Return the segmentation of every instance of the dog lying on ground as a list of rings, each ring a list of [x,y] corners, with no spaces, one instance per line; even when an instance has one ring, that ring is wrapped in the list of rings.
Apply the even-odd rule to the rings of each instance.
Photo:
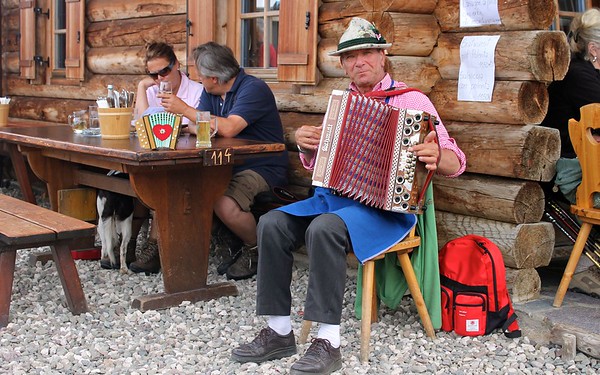
[[[128,269],[126,263],[127,247],[132,235],[132,225],[134,206],[134,198],[105,190],[98,190],[97,197],[97,208],[99,219],[97,228],[101,240],[102,246],[101,254],[102,258],[108,257],[113,268],[117,268],[117,263],[114,251],[114,247],[118,242],[120,236],[120,269],[121,273],[127,273]]]

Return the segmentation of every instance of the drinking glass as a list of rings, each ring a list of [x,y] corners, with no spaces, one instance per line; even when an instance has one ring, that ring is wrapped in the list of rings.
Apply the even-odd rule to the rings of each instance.
[[[159,85],[159,93],[164,94],[172,94],[172,86],[170,82],[168,81],[161,81]]]
[[[211,116],[209,111],[196,111],[196,118],[197,134],[196,147],[200,148],[212,147],[211,138],[215,136],[218,130],[217,126],[217,122],[216,118],[214,119],[215,123],[215,129],[211,133],[211,125],[210,127]]]
[[[98,106],[94,105],[90,105],[88,112],[89,116],[88,117],[88,125],[87,129],[84,129],[83,134],[88,135],[97,136],[95,135],[100,135],[100,128],[98,112]]]

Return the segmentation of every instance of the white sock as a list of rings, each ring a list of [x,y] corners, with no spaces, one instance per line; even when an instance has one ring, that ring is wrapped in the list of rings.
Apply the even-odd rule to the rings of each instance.
[[[268,326],[272,329],[278,334],[284,336],[290,333],[292,329],[291,322],[291,316],[269,316],[268,321]]]
[[[331,343],[332,347],[337,348],[341,345],[340,330],[340,325],[334,325],[321,323],[319,329],[317,337],[320,338],[327,339]]]

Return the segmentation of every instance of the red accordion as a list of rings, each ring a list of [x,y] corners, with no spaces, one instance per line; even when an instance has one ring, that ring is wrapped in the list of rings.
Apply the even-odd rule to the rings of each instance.
[[[436,117],[422,111],[396,108],[378,100],[348,91],[334,90],[329,100],[328,108],[323,121],[322,133],[313,174],[313,185],[330,188],[340,195],[354,199],[369,206],[393,212],[414,213],[422,213],[424,194],[433,174],[425,169],[423,163],[417,163],[416,154],[407,150],[410,146],[420,143],[431,130],[435,130]]]

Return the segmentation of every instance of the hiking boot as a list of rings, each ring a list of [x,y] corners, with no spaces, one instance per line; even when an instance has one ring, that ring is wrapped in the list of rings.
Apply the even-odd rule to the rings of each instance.
[[[333,348],[328,339],[314,338],[311,345],[307,350],[304,356],[294,363],[291,368],[290,374],[293,375],[322,374],[329,374],[342,368],[342,361],[340,348]]]
[[[228,268],[226,273],[227,279],[240,280],[246,279],[256,275],[257,271],[258,257],[258,253],[257,246],[244,245],[240,250],[240,253],[234,263]]]
[[[225,274],[227,270],[237,259],[241,253],[239,251],[243,245],[243,241],[240,239],[219,220],[215,219],[213,222],[213,230],[211,231],[210,252],[211,254],[215,255],[219,263],[217,267],[217,271],[219,275]]]
[[[116,264],[112,265],[109,258],[107,257],[100,259],[100,265],[102,269],[120,269],[120,246],[116,245],[113,250],[116,260]],[[129,242],[127,247],[126,262],[128,267],[132,263],[137,259],[135,254],[136,250],[136,240],[132,238]]]
[[[587,270],[574,274],[570,283],[570,288],[574,291],[586,294],[596,298],[600,298],[600,269],[595,265],[591,265]]]
[[[293,331],[284,336],[277,334],[272,328],[268,327],[261,330],[255,339],[251,342],[247,344],[243,344],[232,350],[232,360],[239,362],[251,362],[260,363],[269,360],[283,358],[294,355],[296,351],[295,337]]]
[[[145,275],[157,273],[160,271],[160,260],[158,246],[157,241],[153,239],[148,239],[146,247],[141,251],[137,260],[129,265],[129,268],[132,272],[139,273],[143,272],[147,274]]]
[[[225,246],[221,246],[216,249],[216,256],[220,259],[217,268],[217,272],[220,276],[226,273],[230,266],[234,264],[240,256],[242,252],[242,245],[234,249],[230,247]]]

